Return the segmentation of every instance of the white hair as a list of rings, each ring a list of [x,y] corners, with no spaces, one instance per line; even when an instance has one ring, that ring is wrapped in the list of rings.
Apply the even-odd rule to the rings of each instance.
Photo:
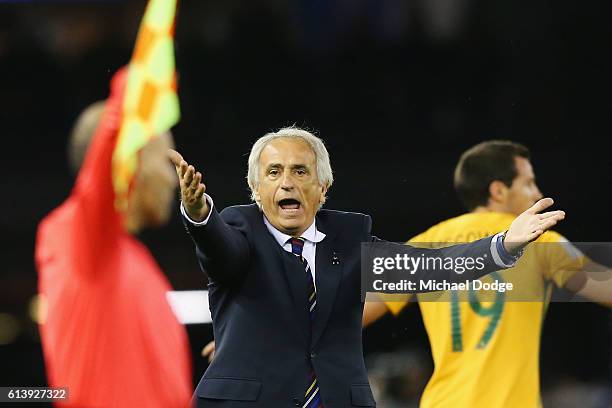
[[[330,162],[329,154],[323,142],[320,138],[305,130],[294,126],[283,128],[275,132],[268,133],[260,138],[253,144],[248,160],[248,168],[247,179],[249,187],[251,191],[251,199],[259,204],[256,199],[255,192],[259,184],[259,161],[261,153],[267,144],[271,141],[279,138],[300,139],[307,143],[310,147],[315,155],[316,161],[316,167],[319,184],[327,188],[331,187],[333,180],[333,175]]]

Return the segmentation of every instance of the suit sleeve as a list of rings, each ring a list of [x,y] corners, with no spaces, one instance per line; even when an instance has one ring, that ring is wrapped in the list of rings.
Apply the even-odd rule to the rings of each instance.
[[[227,208],[220,215],[214,206],[206,225],[197,225],[190,222],[182,215],[182,220],[196,247],[196,254],[201,267],[212,281],[222,284],[232,285],[240,283],[244,278],[249,265],[251,249],[247,237],[249,230],[248,222],[241,212],[233,208]]]
[[[382,240],[371,234],[372,222],[370,216],[365,216],[364,223],[364,230],[369,242],[380,245],[370,245],[367,256],[369,260],[376,256],[389,256],[397,254],[405,255],[412,259],[421,260],[417,267],[411,269],[409,273],[401,270],[402,277],[415,282],[429,280],[446,281],[454,283],[458,283],[476,279],[507,267],[496,263],[492,251],[493,237],[487,237],[470,243],[454,245],[441,248],[429,248],[415,247],[408,244],[395,243]],[[475,263],[470,262],[471,268],[467,269],[465,261],[471,258]],[[422,290],[413,290],[414,293],[425,292]],[[448,264],[454,265],[449,269]]]

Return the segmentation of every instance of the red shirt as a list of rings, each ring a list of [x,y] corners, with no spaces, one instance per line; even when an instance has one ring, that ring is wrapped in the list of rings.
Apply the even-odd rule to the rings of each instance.
[[[111,173],[112,156],[119,128],[126,73],[123,69],[112,79],[110,96],[74,188],[67,200],[44,219],[39,226],[35,254],[39,278],[39,291],[47,305],[47,316],[40,328],[49,386],[69,386],[68,406],[91,407],[189,407],[192,390],[190,352],[186,332],[173,313],[166,299],[166,293],[171,286],[148,250],[123,228],[121,215],[115,210]]]

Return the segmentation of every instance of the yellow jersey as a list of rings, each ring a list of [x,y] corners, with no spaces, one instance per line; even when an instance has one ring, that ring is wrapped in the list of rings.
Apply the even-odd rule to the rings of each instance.
[[[553,284],[561,287],[584,262],[584,257],[558,233],[548,231],[535,242],[562,244],[560,245],[529,245],[516,267],[497,272],[480,280],[512,282],[521,292],[513,298],[509,293],[496,292],[485,301],[478,293],[439,292],[417,296],[431,347],[435,368],[420,401],[420,408],[540,408],[539,352],[541,329]],[[456,243],[473,241],[508,229],[515,216],[503,213],[486,212],[465,214],[442,222],[411,239],[410,243]],[[385,303],[395,315],[409,302],[404,300]]]

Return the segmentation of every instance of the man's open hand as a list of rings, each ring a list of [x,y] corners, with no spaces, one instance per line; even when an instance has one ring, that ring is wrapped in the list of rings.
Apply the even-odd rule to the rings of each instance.
[[[530,242],[536,239],[547,230],[551,228],[565,218],[565,212],[560,210],[541,213],[545,209],[550,207],[555,202],[550,198],[543,198],[538,201],[531,207],[514,219],[508,231],[504,240],[505,249],[513,255]]]
[[[168,149],[168,156],[174,165],[178,176],[182,202],[188,216],[195,221],[203,221],[207,217],[210,210],[208,203],[204,195],[206,188],[202,181],[202,176],[200,172],[196,172],[194,167],[188,164],[178,152],[172,149]]]

